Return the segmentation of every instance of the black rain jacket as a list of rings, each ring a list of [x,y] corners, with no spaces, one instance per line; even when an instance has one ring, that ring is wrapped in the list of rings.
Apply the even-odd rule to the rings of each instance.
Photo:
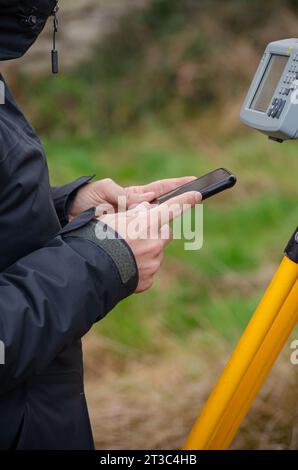
[[[114,250],[84,234],[84,229],[90,230],[95,209],[85,212],[68,224],[67,208],[76,191],[90,180],[87,176],[63,187],[50,188],[46,159],[40,141],[18,107],[5,83],[5,104],[0,105],[0,340],[5,352],[5,363],[0,366],[0,449],[93,449],[93,441],[84,394],[81,337],[122,299],[134,292],[137,284],[137,270],[132,254],[124,241]],[[40,32],[56,1],[22,1],[8,0],[0,2],[0,60],[17,57],[25,52]],[[125,277],[121,265],[112,253],[118,253],[121,259],[121,250],[127,257],[128,266]],[[37,17],[34,27],[25,21],[32,15]]]

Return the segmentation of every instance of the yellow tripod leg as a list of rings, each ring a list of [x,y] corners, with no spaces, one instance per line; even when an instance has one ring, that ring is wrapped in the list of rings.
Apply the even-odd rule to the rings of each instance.
[[[208,449],[225,449],[229,446],[242,422],[250,408],[258,392],[269,373],[272,367],[298,320],[298,280],[296,283],[276,318],[261,346],[245,375],[233,398],[230,402],[223,416],[220,424],[208,444]]]
[[[201,414],[195,424],[183,448],[186,450],[202,449],[206,449],[226,410],[245,374],[263,342],[276,317],[289,294],[298,277],[298,265],[287,257],[284,257],[262,300],[242,336],[231,357],[218,382],[208,400]]]

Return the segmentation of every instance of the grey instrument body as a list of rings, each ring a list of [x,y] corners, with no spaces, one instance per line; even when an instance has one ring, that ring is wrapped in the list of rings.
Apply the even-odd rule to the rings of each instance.
[[[294,38],[272,42],[268,44],[261,60],[241,109],[240,118],[243,123],[260,131],[277,141],[281,141],[289,139],[296,139],[298,135],[298,66],[298,39]]]

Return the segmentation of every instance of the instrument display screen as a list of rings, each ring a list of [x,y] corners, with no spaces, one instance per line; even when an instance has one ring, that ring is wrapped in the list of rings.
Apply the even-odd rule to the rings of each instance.
[[[289,58],[288,56],[276,54],[272,54],[270,58],[266,69],[255,94],[250,106],[251,109],[265,113],[266,112],[274,94],[275,90]]]

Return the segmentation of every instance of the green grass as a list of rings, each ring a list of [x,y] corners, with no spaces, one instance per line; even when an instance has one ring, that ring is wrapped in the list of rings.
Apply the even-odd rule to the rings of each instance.
[[[216,151],[207,153],[200,146],[192,145],[174,132],[151,125],[145,130],[128,135],[117,135],[105,141],[96,138],[84,139],[44,140],[53,182],[59,184],[84,174],[96,173],[98,178],[111,177],[124,185],[149,181],[160,178],[190,174],[200,174],[218,166],[225,166],[234,170],[238,177],[238,185],[232,190],[207,202],[204,206],[204,245],[200,251],[184,251],[183,241],[175,241],[168,247],[165,262],[152,290],[141,295],[134,295],[118,305],[114,312],[96,326],[96,330],[127,349],[141,352],[162,350],[162,342],[165,337],[174,338],[179,341],[186,341],[193,333],[211,328],[217,330],[229,343],[234,343],[250,317],[274,269],[282,255],[282,251],[297,222],[296,197],[296,178],[298,167],[298,147],[296,142],[280,145],[270,142],[263,136],[253,133],[234,141],[218,145]]]

